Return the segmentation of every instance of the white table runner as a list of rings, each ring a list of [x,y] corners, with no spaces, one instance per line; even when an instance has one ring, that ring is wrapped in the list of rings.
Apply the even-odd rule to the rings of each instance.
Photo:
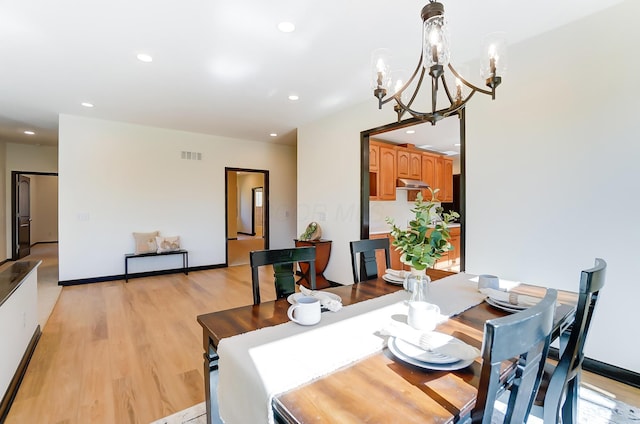
[[[409,294],[403,291],[394,293],[348,306],[335,313],[322,313],[322,320],[318,325],[306,327],[290,322],[246,333],[221,340],[218,346],[219,366],[218,399],[221,418],[226,424],[273,423],[271,401],[273,396],[327,374],[384,348],[384,339],[376,333],[390,321],[393,315],[406,315]],[[430,302],[437,304],[443,315],[452,316],[482,302],[484,296],[477,291],[476,275],[456,274],[430,284]]]

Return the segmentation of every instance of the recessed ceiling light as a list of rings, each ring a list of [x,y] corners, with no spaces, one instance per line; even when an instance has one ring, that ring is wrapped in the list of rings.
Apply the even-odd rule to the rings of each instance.
[[[462,145],[459,143],[454,144],[455,147],[459,147]]]
[[[278,134],[276,133],[271,133],[270,136],[273,137],[277,137]]]
[[[415,132],[415,130],[408,130],[407,129],[406,134],[414,134]]]
[[[23,132],[25,133],[23,134],[30,135],[35,135],[35,132],[33,131],[27,130]]]
[[[296,101],[299,100],[299,96],[295,95],[292,95],[288,96],[288,99],[292,101]]]
[[[427,149],[433,147],[432,145],[420,145],[422,146],[417,146],[422,149]]]
[[[281,32],[288,33],[295,31],[295,26],[293,23],[289,22],[282,22],[278,24],[278,28]]]
[[[137,55],[138,60],[143,61],[141,62],[146,62],[148,63],[153,61],[153,59],[150,55],[141,53]]]
[[[95,106],[91,103],[87,102],[82,102],[81,105],[88,108],[92,108]]]

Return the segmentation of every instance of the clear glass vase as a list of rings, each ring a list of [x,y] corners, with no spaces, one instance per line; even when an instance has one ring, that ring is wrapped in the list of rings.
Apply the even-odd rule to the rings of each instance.
[[[419,301],[428,302],[428,285],[430,281],[430,277],[426,275],[426,270],[417,270],[412,267],[410,274],[406,278],[404,284],[404,289],[411,293],[410,302],[415,301]]]

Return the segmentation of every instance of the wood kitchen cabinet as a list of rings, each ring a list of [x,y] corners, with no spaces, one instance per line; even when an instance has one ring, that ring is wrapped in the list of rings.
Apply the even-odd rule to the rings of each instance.
[[[436,201],[443,202],[453,202],[453,159],[448,157],[431,153],[423,153],[421,162],[422,166],[422,181],[426,182],[433,190],[440,189],[436,194]],[[421,191],[424,200],[431,200],[431,195],[430,190],[426,189]],[[408,198],[409,201],[415,201],[417,191],[409,191]]]
[[[424,181],[433,189],[440,189],[436,196],[436,201],[453,202],[453,159],[433,153],[418,151],[413,145],[399,146],[370,139],[369,152],[369,185],[370,191],[369,196],[370,200],[396,200],[396,178],[405,178]],[[408,201],[414,202],[419,190],[409,190],[407,196]],[[422,195],[425,200],[431,200],[431,194],[429,190],[422,190]]]
[[[379,194],[379,145],[373,142],[370,142],[369,149],[369,196],[370,200],[378,200]]]
[[[369,149],[369,168],[370,172],[373,171],[378,171],[379,169],[379,145],[374,142],[370,142]]]
[[[433,189],[437,188],[436,169],[436,164],[440,155],[424,152],[421,155],[421,180],[429,185]],[[417,196],[418,190],[412,190],[408,192],[408,201],[415,201]],[[421,191],[423,199],[427,200],[431,200],[431,193],[427,188]]]
[[[438,156],[436,163],[436,176],[435,174],[436,187],[440,189],[437,195],[437,199],[442,202],[453,202],[453,159],[443,156]]]
[[[451,227],[450,230],[450,242],[454,249],[448,252],[449,269],[460,266],[460,254],[461,250],[460,237],[460,231],[461,233],[460,227]]]
[[[391,268],[395,270],[403,269],[407,270],[411,269],[406,265],[402,264],[400,260],[401,252],[396,251],[394,246],[392,244],[393,240],[394,240],[390,233],[377,233],[369,235],[370,239],[389,238],[389,248]],[[385,271],[386,263],[384,257],[384,251],[376,251],[376,260],[378,267],[378,275],[380,276],[384,275]]]
[[[392,145],[379,144],[379,160],[378,183],[378,200],[396,200],[396,150]]]
[[[419,152],[414,152],[407,148],[400,147],[397,151],[397,178],[405,178],[417,180],[422,180],[422,171],[421,162],[422,154]]]
[[[461,230],[459,226],[449,228],[450,238],[450,242],[454,249],[445,253],[434,265],[433,268],[438,269],[452,271],[459,271],[460,263],[460,254],[461,250],[460,237]],[[403,269],[410,270],[409,266],[404,264],[400,261],[401,253],[395,250],[395,248],[392,244],[394,239],[390,233],[377,233],[369,235],[370,239],[389,238],[391,268],[397,270]],[[378,275],[383,276],[385,269],[384,251],[378,251],[376,254],[376,260],[378,267]]]
[[[460,240],[460,227],[450,227],[449,231],[450,233],[450,243],[453,247],[453,249],[442,256],[436,263],[434,267],[435,268],[444,270],[459,271],[460,261],[460,251],[461,247]]]
[[[371,140],[369,150],[369,179],[370,191],[369,196],[370,200],[396,200],[396,175],[397,163],[396,146]]]

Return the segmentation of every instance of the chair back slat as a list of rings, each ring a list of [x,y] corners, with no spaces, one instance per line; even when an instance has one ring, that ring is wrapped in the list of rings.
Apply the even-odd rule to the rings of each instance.
[[[509,397],[504,423],[525,423],[540,381],[542,368],[547,357],[557,296],[557,291],[549,288],[544,298],[536,305],[518,313],[486,322],[483,344],[483,361],[476,404],[471,413],[472,423],[491,423],[495,401],[502,394],[504,383],[501,379],[502,362],[510,360],[517,361],[515,373],[510,385]]]
[[[584,357],[583,350],[599,296],[600,290],[604,287],[607,262],[600,258],[596,258],[594,267],[581,272],[577,306],[574,322],[569,329],[570,333],[566,344],[561,343],[560,359],[554,370],[544,394],[543,405],[544,421],[557,422],[562,414],[562,423],[575,423],[577,419],[577,403],[580,374]],[[562,339],[567,335],[561,335]]]
[[[372,279],[378,278],[378,270],[376,256],[376,250],[384,250],[386,268],[390,268],[389,238],[380,238],[378,239],[369,239],[354,241],[350,242],[350,247],[351,253],[353,278],[355,283]]]
[[[306,275],[302,277],[310,282],[311,289],[316,289],[316,273],[315,269],[316,247],[297,247],[299,248],[278,249],[254,251],[250,251],[250,264],[252,271],[252,284],[254,304],[260,304],[259,274],[258,269],[260,266],[273,265],[274,273],[274,282],[277,298],[286,297],[295,292],[294,264],[298,262],[306,262],[309,266]]]

